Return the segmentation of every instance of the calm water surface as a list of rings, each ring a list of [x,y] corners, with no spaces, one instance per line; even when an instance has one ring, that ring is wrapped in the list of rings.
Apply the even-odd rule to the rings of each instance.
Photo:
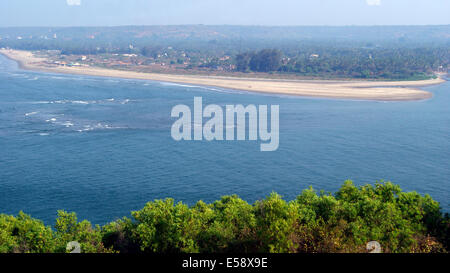
[[[308,186],[329,191],[336,191],[347,178],[360,185],[383,179],[395,182],[405,190],[427,193],[440,202],[444,211],[450,211],[450,83],[425,88],[435,94],[431,100],[408,102],[389,102],[355,101],[284,97],[146,81],[49,74],[19,70],[14,62],[0,56],[0,213],[16,214],[21,210],[52,225],[59,209],[77,212],[79,218],[101,224],[129,215],[130,211],[142,208],[147,201],[168,197],[191,204],[200,199],[209,202],[228,194],[237,194],[250,203],[275,191],[281,194],[287,199],[292,199]],[[170,135],[170,128],[175,119],[169,118],[172,107],[180,103],[193,106],[193,96],[203,96],[203,104],[280,104],[280,146],[276,152],[259,152],[259,142],[205,142],[175,142]]]

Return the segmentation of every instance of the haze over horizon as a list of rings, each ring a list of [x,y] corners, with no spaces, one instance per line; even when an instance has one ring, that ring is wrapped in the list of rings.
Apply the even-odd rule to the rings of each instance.
[[[36,1],[19,0],[2,0],[0,4],[0,27],[26,27],[35,26],[56,27],[79,26],[114,26],[137,25],[244,25],[277,26],[345,26],[358,25],[362,26],[381,25],[446,25],[450,24],[448,13],[450,9],[450,1],[444,0],[339,0],[280,0],[276,1],[270,0],[168,0],[164,1],[150,0],[43,0]]]

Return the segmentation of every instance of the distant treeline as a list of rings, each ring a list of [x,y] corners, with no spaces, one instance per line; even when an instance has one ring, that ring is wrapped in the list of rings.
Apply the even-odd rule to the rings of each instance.
[[[407,48],[378,49],[360,48],[311,48],[302,48],[297,52],[290,52],[284,55],[281,51],[274,49],[266,49],[259,51],[252,51],[236,55],[236,70],[243,72],[266,72],[291,73],[308,76],[331,77],[340,77],[374,79],[424,79],[432,77],[434,72],[442,71],[450,65],[450,48],[417,48],[413,49]]]
[[[0,215],[0,253],[43,253],[66,252],[67,242],[76,241],[81,245],[81,252],[162,253],[249,253],[272,252],[276,253],[359,252],[366,252],[366,243],[374,240],[380,242],[383,252],[445,252],[449,251],[450,220],[448,214],[443,215],[437,202],[427,195],[422,196],[415,192],[404,192],[396,185],[389,182],[357,187],[350,181],[346,181],[336,194],[322,192],[318,194],[311,188],[305,190],[294,200],[287,202],[275,193],[251,205],[236,196],[225,196],[211,204],[207,204],[201,201],[192,206],[181,203],[174,203],[173,199],[158,200],[147,203],[143,209],[131,213],[132,218],[124,218],[102,226],[93,226],[86,220],[79,222],[75,213],[59,211],[54,228],[45,225],[40,221],[20,212],[18,216]]]
[[[129,26],[131,27],[53,28],[0,28],[0,46],[28,50],[58,50],[64,55],[124,54],[134,53],[140,57],[156,59],[156,63],[175,64],[185,64],[187,69],[233,70],[244,72],[288,73],[305,76],[322,77],[382,79],[421,79],[433,77],[434,72],[447,72],[450,67],[450,26],[384,27],[253,27],[231,26]]]
[[[264,49],[257,52],[249,52],[236,55],[236,70],[243,72],[251,71],[258,72],[271,72],[280,70],[282,54],[279,50],[273,49]]]

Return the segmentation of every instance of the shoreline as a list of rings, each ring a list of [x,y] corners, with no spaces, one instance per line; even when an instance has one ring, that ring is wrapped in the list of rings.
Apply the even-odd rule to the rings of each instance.
[[[92,67],[81,67],[51,66],[45,64],[46,58],[35,57],[32,52],[28,51],[5,49],[1,49],[0,53],[10,59],[17,62],[21,69],[57,73],[119,78],[148,80],[181,84],[189,84],[203,86],[214,87],[258,93],[324,98],[339,99],[349,99],[383,101],[399,101],[422,100],[431,98],[434,95],[430,92],[418,89],[420,87],[439,84],[445,82],[443,78],[415,81],[361,81],[317,80],[294,80],[272,79],[243,78],[220,76],[203,76],[148,73]]]

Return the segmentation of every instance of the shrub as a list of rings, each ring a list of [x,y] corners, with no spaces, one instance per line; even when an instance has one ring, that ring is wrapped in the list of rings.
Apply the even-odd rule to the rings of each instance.
[[[150,252],[218,253],[222,252],[245,253],[270,252],[281,253],[306,252],[365,252],[366,243],[375,239],[381,244],[383,252],[448,252],[450,222],[448,214],[443,215],[438,203],[428,195],[422,196],[415,192],[403,192],[400,187],[389,182],[383,182],[357,187],[350,181],[346,181],[335,194],[322,192],[318,193],[312,188],[306,189],[294,200],[287,202],[280,195],[273,193],[252,205],[234,195],[225,196],[209,205],[201,201],[190,207],[180,202],[175,204],[173,199],[157,200],[147,203],[143,209],[131,213],[132,218],[124,218],[105,225],[93,227],[87,220],[78,222],[76,214],[59,210],[54,229],[44,225],[42,221],[34,219],[20,211],[17,217],[0,214],[0,253],[39,253],[66,252],[66,244],[71,241],[79,241],[82,252],[104,253],[115,252],[127,253]]]

